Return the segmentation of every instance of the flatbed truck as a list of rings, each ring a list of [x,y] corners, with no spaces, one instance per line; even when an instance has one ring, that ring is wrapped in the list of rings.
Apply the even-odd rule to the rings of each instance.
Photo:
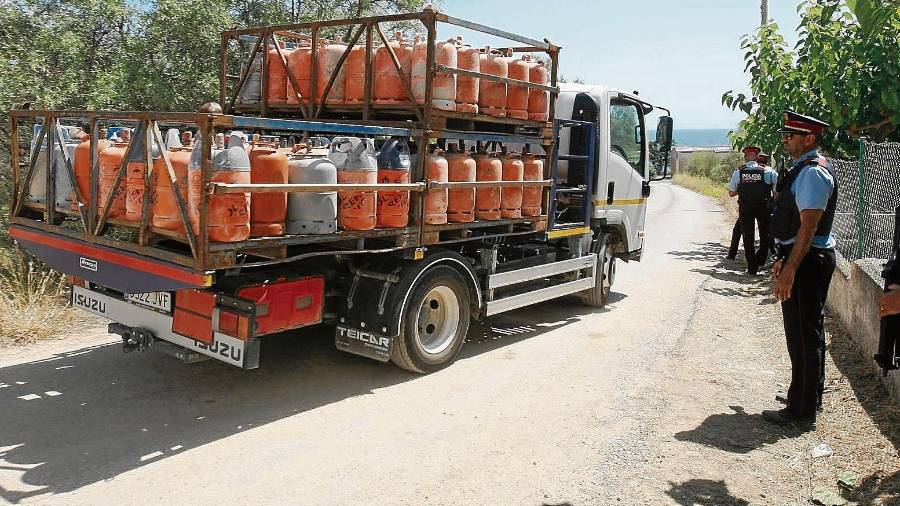
[[[223,33],[220,101],[225,111],[188,113],[26,110],[11,111],[11,168],[15,186],[9,232],[19,245],[72,279],[72,306],[111,320],[109,331],[121,335],[125,351],[164,350],[187,362],[213,358],[247,370],[259,367],[260,348],[267,335],[317,325],[333,325],[336,348],[425,374],[450,365],[464,344],[470,321],[573,294],[595,308],[606,304],[615,276],[617,260],[640,261],[643,249],[645,216],[651,177],[647,116],[655,107],[635,94],[604,87],[557,84],[559,47],[431,10],[415,13],[236,30]],[[373,102],[369,75],[365,102],[354,107],[330,105],[314,97],[292,106],[266,107],[266,71],[262,71],[262,101],[244,105],[237,99],[248,80],[247,66],[235,62],[237,45],[251,43],[250,58],[266,44],[277,48],[285,37],[318,39],[330,29],[347,30],[366,40],[367,61],[371,61],[375,35],[385,41],[382,23],[420,23],[432,48],[440,25],[454,25],[511,41],[510,52],[543,53],[552,65],[551,83],[542,85],[469,72],[485,80],[550,91],[550,121],[539,122],[442,111],[430,106],[433,71],[455,72],[437,64],[430,48],[425,102],[386,107]],[[284,137],[347,136],[409,139],[420,147],[410,183],[385,185],[233,184],[211,182],[214,134],[234,130]],[[408,227],[257,238],[228,243],[210,241],[208,231],[210,196],[230,193],[350,191],[410,191],[410,221]],[[462,142],[534,147],[545,155],[545,172],[542,181],[498,183],[502,186],[530,185],[542,188],[541,216],[432,225],[423,221],[423,200],[429,191],[451,188],[479,188],[489,183],[429,181],[425,174],[426,145]],[[92,136],[89,192],[82,196],[63,145],[61,126],[73,124],[94,133],[113,125],[131,126],[143,142],[130,144],[114,185],[124,185],[126,161],[138,157],[146,161],[143,210],[139,221],[114,220],[98,201],[97,139]],[[195,129],[203,144],[199,233],[192,232],[185,202],[179,201],[184,233],[151,226],[148,195],[154,154],[161,157],[177,190],[161,131],[173,125]],[[40,171],[37,154],[25,155],[20,140],[35,122],[42,126],[31,143],[51,145]],[[54,204],[58,177],[69,178],[78,210]],[[665,151],[671,146],[672,118],[667,114],[658,120],[656,143]],[[44,199],[29,198],[30,182],[39,172],[44,179]],[[333,83],[339,68],[330,76],[315,76]],[[63,172],[54,170],[60,156]]]

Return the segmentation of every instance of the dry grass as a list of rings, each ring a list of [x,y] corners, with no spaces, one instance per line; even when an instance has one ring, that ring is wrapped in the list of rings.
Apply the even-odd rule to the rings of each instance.
[[[12,345],[35,341],[56,335],[79,320],[81,314],[69,307],[65,275],[52,270],[41,262],[29,256],[17,248],[0,249],[0,345]]]
[[[817,435],[834,449],[836,457],[814,460],[811,471],[820,483],[833,482],[841,472],[848,471],[858,476],[858,481],[854,489],[844,492],[844,497],[853,503],[864,504],[900,504],[900,406],[894,403],[874,367],[871,356],[865,356],[843,328],[829,317],[826,324],[830,338],[826,366],[826,389],[822,417],[826,423],[819,424]]]
[[[694,191],[703,195],[719,199],[724,201],[727,197],[727,192],[724,184],[703,176],[700,176],[683,172],[678,172],[673,177],[673,182],[676,184]]]

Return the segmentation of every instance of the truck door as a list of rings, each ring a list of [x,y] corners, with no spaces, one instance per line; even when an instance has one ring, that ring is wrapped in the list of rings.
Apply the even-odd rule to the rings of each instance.
[[[606,189],[598,188],[597,195],[606,195],[605,208],[609,214],[619,214],[625,223],[628,236],[628,251],[639,250],[642,246],[646,209],[645,184],[648,180],[648,158],[643,105],[614,94],[609,101],[609,111],[607,185]]]

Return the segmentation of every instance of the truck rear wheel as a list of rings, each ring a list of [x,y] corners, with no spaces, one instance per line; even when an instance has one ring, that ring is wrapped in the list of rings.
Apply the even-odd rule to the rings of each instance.
[[[470,296],[464,279],[458,270],[450,266],[440,265],[430,269],[421,276],[413,287],[404,305],[404,314],[399,336],[392,343],[391,360],[400,367],[413,372],[426,373],[437,371],[451,364],[464,344],[469,325]]]
[[[594,287],[582,292],[582,297],[585,304],[592,307],[601,308],[605,307],[608,300],[615,274],[615,257],[612,256],[608,243],[609,236],[603,233],[598,239],[593,248],[598,256],[596,268],[594,273],[595,279],[595,283]]]

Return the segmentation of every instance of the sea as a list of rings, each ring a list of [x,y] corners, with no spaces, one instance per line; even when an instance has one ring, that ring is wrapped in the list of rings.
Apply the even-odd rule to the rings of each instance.
[[[730,146],[727,135],[731,129],[680,129],[676,127],[673,135],[675,147],[711,147]],[[650,140],[655,139],[655,131],[650,131]]]

